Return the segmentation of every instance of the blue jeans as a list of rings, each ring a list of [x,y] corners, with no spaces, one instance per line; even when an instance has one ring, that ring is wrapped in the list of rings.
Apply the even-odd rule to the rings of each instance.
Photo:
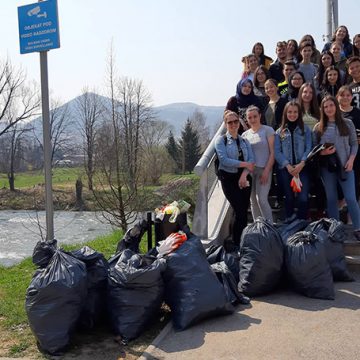
[[[356,230],[360,229],[360,211],[359,206],[356,199],[355,188],[354,171],[347,172],[346,180],[341,180],[336,172],[330,172],[325,168],[321,168],[321,176],[324,184],[327,200],[327,213],[328,217],[333,218],[339,220],[338,200],[337,187],[337,182],[341,186],[348,209],[350,214],[354,229]]]
[[[308,200],[309,192],[309,176],[307,170],[303,169],[300,173],[300,179],[302,183],[302,189],[300,193],[295,194],[290,186],[291,181],[293,176],[289,174],[288,170],[285,168],[279,169],[279,173],[281,177],[282,181],[283,190],[285,195],[285,210],[287,218],[291,217],[295,211],[295,203],[297,203],[297,207],[298,209],[297,214],[297,218],[302,219],[307,219],[308,213],[308,206],[309,198]]]

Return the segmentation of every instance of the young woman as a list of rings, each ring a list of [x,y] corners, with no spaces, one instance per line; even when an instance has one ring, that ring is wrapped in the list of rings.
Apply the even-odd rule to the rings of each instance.
[[[265,123],[269,126],[273,127],[274,130],[276,130],[280,127],[282,119],[283,110],[287,101],[287,100],[279,95],[278,90],[278,85],[275,79],[268,79],[265,83],[265,92],[269,99],[269,101],[264,111]]]
[[[305,165],[305,161],[312,148],[311,132],[308,126],[303,123],[300,105],[294,100],[287,103],[284,109],[283,118],[281,126],[276,132],[275,137],[275,158],[279,166],[279,172],[282,179],[282,184],[285,195],[285,201],[286,221],[292,221],[297,217],[301,219],[307,219],[308,207],[309,177]],[[300,178],[302,185],[301,191],[297,195],[295,200],[295,194],[291,188],[290,183],[293,177]],[[297,200],[297,214],[295,214],[295,201]]]
[[[324,46],[323,51],[331,49],[330,48],[332,43],[336,42],[340,44],[342,48],[341,51],[342,56],[347,58],[351,56],[353,49],[353,47],[351,43],[349,33],[347,27],[343,25],[340,25],[335,31],[332,37],[331,42],[326,43]]]
[[[262,43],[258,42],[253,46],[252,50],[252,54],[254,54],[258,60],[259,67],[261,65],[263,65],[268,70],[270,66],[270,65],[273,61],[273,59],[268,56],[264,54],[264,48]]]
[[[315,81],[314,86],[315,84],[316,89],[320,91],[320,88],[323,82],[324,78],[324,74],[326,70],[329,66],[335,65],[335,61],[333,56],[331,52],[329,51],[325,51],[321,54],[320,61],[320,62],[317,73],[315,77]]]
[[[254,167],[254,158],[251,146],[248,141],[242,138],[238,135],[239,123],[239,117],[237,113],[230,111],[225,111],[223,117],[226,130],[226,143],[224,136],[219,135],[215,142],[215,147],[219,162],[220,180],[224,194],[235,212],[235,220],[232,232],[232,238],[235,245],[239,245],[242,232],[247,224],[247,210],[249,205],[251,188],[250,183],[249,173],[253,171]]]
[[[269,72],[264,65],[260,65],[255,71],[254,76],[254,92],[256,96],[258,96],[262,98],[266,97],[265,88],[264,90],[265,85],[265,81],[268,79],[270,75]]]
[[[301,86],[298,96],[298,101],[300,105],[303,119],[304,122],[311,130],[317,122],[318,122],[320,118],[320,114],[319,107],[316,95],[316,91],[312,83],[306,83]]]
[[[353,49],[352,56],[360,56],[360,34],[356,34],[353,39]]]
[[[358,146],[360,143],[360,109],[357,108],[351,105],[352,99],[352,94],[351,89],[347,86],[343,86],[338,90],[337,97],[342,116],[346,119],[350,119],[354,124],[357,135]],[[359,200],[360,194],[360,147],[359,147],[354,163],[353,167],[355,179],[355,183],[356,199]]]
[[[319,98],[320,103],[321,101],[326,95],[330,95],[335,97],[339,88],[340,88],[342,84],[341,80],[341,76],[340,72],[338,68],[334,66],[331,66],[326,69],[324,76],[323,82],[320,89],[321,91],[319,95],[320,99]]]
[[[249,128],[246,122],[246,109],[251,105],[258,106],[262,112],[264,106],[259,97],[254,94],[254,89],[252,81],[248,79],[243,79],[238,83],[236,91],[236,96],[238,107],[238,113],[240,117],[241,126],[246,130]]]
[[[333,42],[330,47],[330,51],[333,55],[335,63],[335,65],[337,68],[345,73],[347,69],[346,68],[346,58],[343,56],[341,44],[340,44],[337,42]]]
[[[313,49],[313,53],[310,61],[315,64],[319,64],[320,62],[320,55],[321,55],[319,51],[316,47],[316,45],[313,36],[309,34],[307,34],[303,36],[299,42],[299,48],[302,44],[306,43],[310,43],[312,45]],[[300,53],[298,53],[298,62],[301,62],[302,58]]]
[[[252,148],[255,160],[255,167],[251,175],[252,179],[251,195],[250,199],[252,216],[254,220],[260,216],[268,220],[272,223],[273,221],[272,211],[268,200],[268,196],[271,184],[272,174],[272,169],[274,162],[274,131],[272,127],[266,125],[262,125],[260,119],[260,111],[256,106],[251,106],[246,110],[247,122],[251,128],[242,134],[243,139],[248,140]]]
[[[299,49],[297,41],[293,39],[291,39],[287,41],[287,60],[290,60],[295,62],[296,63],[297,63],[298,53],[298,49]]]
[[[337,204],[338,199],[337,184],[341,186],[346,201],[353,225],[355,238],[360,241],[360,210],[356,199],[354,177],[353,166],[358,148],[358,142],[354,125],[351,120],[343,118],[336,98],[331,96],[327,96],[322,100],[320,109],[321,111],[320,122],[314,127],[314,140],[315,144],[327,144],[327,148],[320,153],[321,158],[320,165],[321,176],[324,184],[327,200],[327,216],[339,220],[339,212]],[[330,159],[336,157],[336,167]]]
[[[300,88],[305,82],[305,79],[303,73],[297,70],[296,70],[289,76],[289,80],[288,89],[287,93],[282,96],[288,100],[286,101],[289,101],[297,99]]]
[[[258,60],[254,54],[250,54],[245,57],[244,58],[244,70],[242,74],[241,79],[248,79],[252,81],[253,83],[254,79],[254,74],[256,69],[259,65]]]

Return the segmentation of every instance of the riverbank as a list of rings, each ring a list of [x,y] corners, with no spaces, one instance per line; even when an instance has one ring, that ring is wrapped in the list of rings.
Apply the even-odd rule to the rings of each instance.
[[[26,290],[35,271],[35,267],[32,262],[30,257],[18,264],[9,268],[0,267],[1,276],[0,281],[0,357],[24,357],[34,359],[42,359],[46,358],[37,350],[36,341],[29,327],[24,307]],[[76,334],[68,351],[63,359],[71,358],[88,359],[111,359],[124,358],[132,360],[137,359],[165,325],[169,315],[165,307],[162,314],[152,327],[139,338],[125,347],[114,341],[114,337],[108,328],[102,328],[88,333]],[[109,235],[100,237],[85,244],[104,254],[107,259],[115,252],[117,244],[122,235],[119,230]],[[142,252],[146,251],[147,238],[145,234],[141,246]],[[63,246],[67,250],[80,248],[81,244]]]

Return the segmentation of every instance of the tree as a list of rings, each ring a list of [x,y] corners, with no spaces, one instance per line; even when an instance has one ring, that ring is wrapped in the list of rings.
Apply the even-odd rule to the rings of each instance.
[[[192,127],[190,119],[188,118],[184,127],[182,131],[181,137],[179,141],[179,152],[181,160],[181,165],[182,173],[189,172],[190,174],[201,156],[201,147],[199,143],[199,139],[197,133]]]
[[[100,97],[94,92],[89,92],[87,88],[85,87],[82,92],[81,96],[77,98],[76,104],[78,123],[83,140],[83,150],[85,157],[85,171],[87,175],[89,190],[93,191],[93,178],[95,171],[94,165],[95,153],[95,144],[98,128],[104,112],[103,104]]]
[[[173,168],[175,172],[179,171],[181,169],[181,165],[180,158],[179,149],[173,134],[170,130],[167,142],[165,145],[165,147],[167,151],[172,159],[174,164]]]
[[[198,109],[196,109],[190,117],[190,121],[192,126],[192,129],[197,132],[199,138],[199,142],[201,146],[202,151],[205,151],[206,148],[210,142],[210,130],[209,126],[206,125],[206,118],[203,112]]]
[[[39,112],[40,99],[39,93],[34,83],[31,88],[25,85],[26,78],[24,72],[15,68],[14,68],[9,60],[0,63],[0,136],[2,136],[18,123],[30,119]]]
[[[72,124],[72,120],[70,114],[69,109],[67,104],[62,104],[59,100],[55,99],[51,99],[50,106],[50,137],[52,149],[51,150],[51,163],[53,167],[57,160],[61,159],[62,155],[70,151],[73,145],[71,133],[70,128]],[[34,126],[34,136],[43,152],[43,137],[42,118],[40,118],[37,125]]]

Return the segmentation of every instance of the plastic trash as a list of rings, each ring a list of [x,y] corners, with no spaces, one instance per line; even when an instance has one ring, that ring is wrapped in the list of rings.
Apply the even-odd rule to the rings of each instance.
[[[110,269],[108,283],[108,308],[111,324],[116,335],[120,335],[125,343],[139,336],[152,322],[159,312],[163,299],[164,287],[161,273],[166,269],[166,260],[137,254],[127,248],[122,253],[118,255],[118,260],[115,266]]]
[[[84,329],[91,329],[104,317],[106,310],[106,293],[108,274],[109,266],[107,261],[102,254],[97,252],[88,246],[85,246],[80,249],[71,252],[72,255],[79,260],[83,261],[86,265],[87,273],[87,295],[79,321],[80,326]]]
[[[345,226],[341,222],[334,219],[322,219],[310,224],[306,229],[307,230],[319,236],[320,241],[324,244],[326,252],[326,256],[330,266],[334,281],[354,281],[354,279],[348,270],[344,253],[343,244],[346,238]]]
[[[332,274],[326,256],[324,244],[320,240],[318,236],[310,232],[302,231],[295,234],[288,239],[285,250],[285,259],[286,267],[290,282],[295,291],[312,298],[327,299],[331,300],[335,298],[334,288]]]
[[[45,268],[47,266],[51,259],[57,249],[57,240],[53,239],[54,240],[38,241],[34,248],[32,258],[33,263],[37,266],[41,268]]]
[[[302,219],[295,219],[295,220],[288,224],[283,224],[280,226],[276,228],[279,232],[284,244],[286,244],[287,239],[291,236],[300,231],[304,230],[309,224],[310,223],[306,220]]]
[[[139,247],[142,237],[148,228],[148,224],[146,220],[144,219],[142,220],[141,220],[131,228],[127,230],[122,240],[118,243],[116,251],[116,253],[120,252],[126,249],[129,249],[136,253],[140,253]]]
[[[174,328],[179,331],[187,328],[193,324],[203,319],[218,315],[228,314],[233,312],[234,308],[227,298],[225,293],[223,287],[212,270],[207,260],[204,248],[199,238],[193,235],[186,241],[175,251],[166,256],[167,263],[167,267],[163,275],[165,286],[165,300],[171,309],[172,319]]]
[[[187,212],[189,209],[191,205],[185,201],[183,200],[178,200],[180,201],[175,201],[170,204],[166,205],[159,209],[160,208],[155,208],[156,217],[157,219],[162,220],[164,219],[165,215],[170,215],[168,219],[169,223],[175,223],[177,218],[179,214],[183,214]]]
[[[46,268],[36,271],[26,293],[25,307],[31,329],[37,339],[40,349],[48,353],[55,355],[62,351],[69,344],[70,336],[76,325],[82,310],[85,298],[87,294],[86,269],[85,264],[72,256],[60,250],[57,250]]]
[[[260,217],[251,224],[246,227],[243,231],[240,244],[240,264],[239,283],[238,285],[239,291],[251,297],[265,294],[273,290],[280,284],[283,273],[284,247],[280,235],[274,226],[264,219]]]

